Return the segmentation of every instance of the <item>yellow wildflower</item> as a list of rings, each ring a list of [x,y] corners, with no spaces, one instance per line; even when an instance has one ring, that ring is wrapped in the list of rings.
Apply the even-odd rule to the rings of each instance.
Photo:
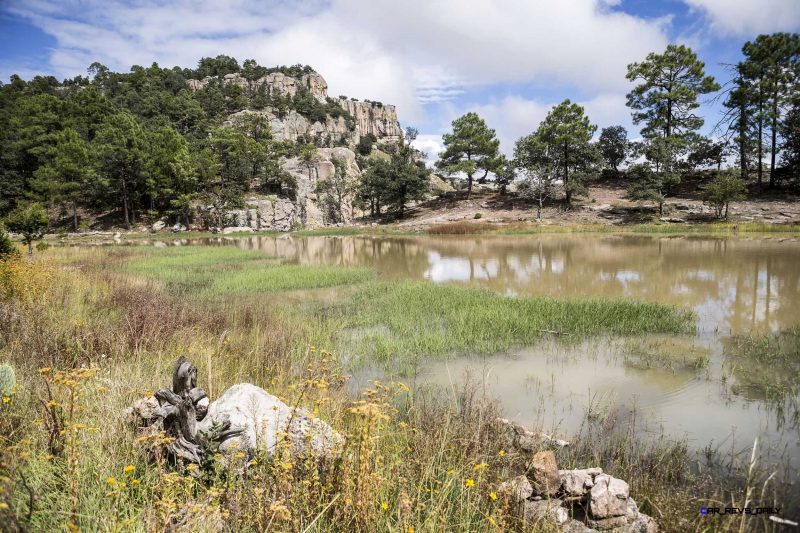
[[[450,469],[446,471],[447,475],[453,475],[455,472],[455,470],[451,469]]]
[[[45,374],[49,373],[52,369],[51,367],[42,367],[44,368],[39,368],[39,370],[38,370],[40,374]]]
[[[10,397],[4,396],[2,400],[4,404],[6,404],[10,403]]]
[[[479,471],[484,469],[488,466],[487,463],[484,462],[474,465],[473,470],[475,471]]]
[[[474,486],[475,483],[473,479],[469,478],[467,478],[464,484],[466,488],[470,488]]]
[[[409,526],[407,530],[407,533],[414,533],[415,531],[414,527],[410,526]]]
[[[108,484],[113,485],[117,483],[117,480],[113,477],[108,477],[106,481],[107,481]]]
[[[502,457],[503,456],[507,453],[506,452],[505,450],[501,450],[498,452],[498,456]]]
[[[136,466],[128,464],[130,465],[128,465],[124,467],[124,471],[126,474],[134,471]]]
[[[382,502],[381,505],[381,509],[384,510],[388,510],[388,503],[386,502]]]
[[[131,484],[134,485],[138,485],[142,482],[138,479],[133,479],[132,481],[131,479]]]
[[[493,491],[489,493],[489,498],[492,500],[497,500],[497,496],[496,492],[493,492]]]
[[[497,525],[495,520],[491,517],[488,518],[489,523],[493,526],[495,526]]]

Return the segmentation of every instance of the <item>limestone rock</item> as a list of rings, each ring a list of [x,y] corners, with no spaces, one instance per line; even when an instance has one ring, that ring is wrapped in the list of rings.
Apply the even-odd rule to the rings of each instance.
[[[628,511],[629,485],[624,481],[606,474],[599,474],[594,479],[594,485],[591,490],[590,495],[589,510],[593,519],[602,519],[611,517],[624,516]]]
[[[544,496],[555,496],[559,490],[561,483],[555,455],[552,451],[548,450],[535,453],[529,463],[528,477],[534,490],[534,494]]]
[[[592,468],[588,469],[560,470],[559,475],[561,479],[562,490],[565,495],[571,497],[581,497],[593,488],[594,484],[594,477],[602,473],[602,469],[598,468]]]
[[[187,230],[186,226],[180,223],[176,223],[176,224],[172,226],[171,231],[174,232],[182,232]]]
[[[498,488],[498,492],[508,497],[511,502],[517,503],[529,499],[533,493],[533,488],[526,476],[521,475],[500,484]]]
[[[524,515],[526,522],[530,522],[534,523],[541,522],[548,522],[560,525],[566,523],[569,519],[569,513],[562,505],[562,501],[557,499],[550,500],[530,501],[525,502]]]
[[[159,231],[163,230],[166,226],[166,222],[162,220],[160,220],[156,222],[151,226],[152,231]]]
[[[229,423],[231,427],[243,429],[241,434],[223,441],[219,447],[222,452],[234,449],[245,451],[254,451],[259,448],[271,456],[284,438],[295,453],[309,453],[319,458],[332,458],[340,454],[343,438],[326,423],[300,408],[292,408],[260,387],[246,383],[233,385],[217,400],[210,404],[207,415],[197,426],[198,433],[213,434],[213,426]]]

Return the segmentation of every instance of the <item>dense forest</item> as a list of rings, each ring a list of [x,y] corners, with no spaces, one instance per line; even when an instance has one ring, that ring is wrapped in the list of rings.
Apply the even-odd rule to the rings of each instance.
[[[38,76],[28,82],[15,75],[0,87],[0,217],[30,213],[33,204],[49,227],[80,229],[82,211],[111,212],[128,228],[142,218],[164,216],[187,221],[195,215],[197,201],[221,211],[242,205],[245,193],[258,192],[293,197],[296,180],[280,167],[283,158],[296,156],[313,163],[315,147],[342,145],[347,141],[324,136],[290,142],[273,140],[267,119],[258,114],[231,115],[245,109],[270,109],[282,118],[292,109],[312,122],[341,117],[352,131],[355,122],[335,99],[320,102],[301,86],[293,97],[269,94],[262,84],[241,85],[224,82],[223,76],[235,73],[251,82],[275,71],[299,78],[314,71],[307,66],[265,68],[252,59],[240,63],[227,55],[201,59],[196,69],[133,66],[128,73],[117,73],[96,62],[88,68],[88,75],[60,82],[51,76]],[[729,201],[767,189],[788,190],[797,187],[800,170],[800,37],[796,34],[778,33],[759,36],[742,47],[743,60],[728,67],[732,78],[723,85],[705,73],[705,65],[688,46],[674,45],[628,66],[628,78],[635,86],[627,96],[634,123],[642,125],[640,140],[630,141],[624,127],[611,125],[599,130],[580,106],[567,100],[554,107],[534,132],[518,141],[512,158],[501,155],[495,134],[475,112],[453,121],[453,131],[443,136],[445,148],[436,166],[442,174],[463,177],[469,193],[474,181],[494,181],[503,193],[512,182],[539,207],[559,194],[567,207],[593,181],[611,176],[628,181],[631,199],[658,203],[659,210],[684,176],[699,169],[710,169],[704,193],[722,216]],[[326,184],[329,203],[351,194],[373,215],[382,214],[382,206],[401,216],[407,203],[423,197],[427,172],[409,145],[414,133],[396,146],[381,147],[389,157],[358,160],[363,171],[359,183]],[[726,112],[715,120],[697,114],[702,98],[720,100]],[[375,138],[367,134],[355,148],[362,157],[370,154]],[[207,79],[197,91],[189,90],[188,79]],[[698,133],[706,121],[714,126],[709,137]]]

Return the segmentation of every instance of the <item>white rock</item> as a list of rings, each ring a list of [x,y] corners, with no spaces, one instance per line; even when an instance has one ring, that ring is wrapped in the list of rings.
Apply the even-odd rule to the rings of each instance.
[[[303,409],[291,407],[261,388],[247,383],[233,385],[218,399],[210,404],[207,415],[197,426],[198,432],[208,432],[215,423],[220,424],[227,419],[233,427],[245,428],[242,435],[224,441],[220,447],[222,452],[238,449],[243,451],[264,450],[269,456],[273,454],[279,442],[287,442],[294,452],[299,454],[308,452],[319,458],[334,458],[341,452],[343,438],[325,422],[312,416]]]
[[[594,485],[594,476],[602,473],[602,469],[598,468],[591,468],[589,469],[560,470],[559,474],[561,478],[562,485],[562,489],[567,496],[574,497],[580,497],[587,493]]]
[[[594,485],[591,490],[590,503],[590,512],[593,518],[600,519],[625,515],[628,511],[629,485],[624,481],[606,474],[599,474],[594,479]]]
[[[183,224],[177,223],[176,224],[172,226],[171,231],[176,232],[181,232],[186,231],[187,228]]]
[[[151,228],[154,231],[159,231],[163,230],[166,226],[166,222],[162,220],[159,220],[152,225]]]

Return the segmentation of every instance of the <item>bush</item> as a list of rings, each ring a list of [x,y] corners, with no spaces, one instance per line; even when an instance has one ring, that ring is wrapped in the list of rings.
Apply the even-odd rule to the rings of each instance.
[[[745,183],[738,175],[737,170],[728,170],[718,174],[704,189],[703,194],[703,199],[705,203],[713,207],[718,218],[728,218],[729,202],[745,199],[747,190]]]
[[[0,260],[2,260],[13,255],[17,254],[16,247],[10,237],[0,225]]]
[[[482,218],[482,214],[480,213],[475,213],[473,218],[476,219],[480,219]]]

